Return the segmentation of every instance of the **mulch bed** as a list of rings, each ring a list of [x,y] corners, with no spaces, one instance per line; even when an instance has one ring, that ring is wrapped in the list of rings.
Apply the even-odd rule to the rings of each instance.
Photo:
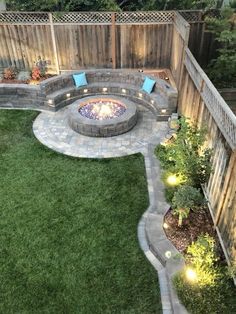
[[[32,84],[32,79],[25,80],[9,79],[4,79],[4,78],[0,80],[0,83],[11,84]],[[38,80],[34,81],[35,86],[36,85],[45,80],[54,76],[56,75],[50,74],[46,74],[46,75]]]
[[[173,244],[181,253],[185,253],[188,246],[197,239],[199,235],[208,233],[211,236],[215,238],[217,250],[220,257],[220,259],[224,258],[223,252],[220,245],[216,232],[214,228],[213,222],[210,214],[208,208],[203,206],[199,210],[195,212],[191,211],[188,218],[183,220],[183,223],[181,227],[178,226],[178,216],[173,215],[173,210],[171,209],[167,212],[164,218],[164,222],[168,225],[168,228],[164,229],[167,237]]]

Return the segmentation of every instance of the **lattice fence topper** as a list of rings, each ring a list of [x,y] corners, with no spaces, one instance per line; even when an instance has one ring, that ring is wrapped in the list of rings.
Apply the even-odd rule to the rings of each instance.
[[[201,21],[202,13],[202,11],[179,11],[179,12],[182,16],[187,22],[197,22]]]
[[[0,23],[9,23],[16,24],[21,23],[25,24],[30,23],[28,24],[39,23],[43,23],[41,24],[49,23],[49,18],[48,13],[44,13],[36,12],[38,13],[20,12],[3,12],[1,13],[0,14]]]
[[[120,23],[124,24],[133,23],[171,23],[173,22],[174,12],[172,11],[151,11],[147,12],[137,11],[135,12],[120,12],[116,13],[116,23]]]
[[[84,24],[88,23],[97,24],[110,24],[111,22],[111,17],[112,13],[108,12],[73,12],[63,13],[57,12],[59,13],[53,13],[53,22],[56,23],[67,23]]]

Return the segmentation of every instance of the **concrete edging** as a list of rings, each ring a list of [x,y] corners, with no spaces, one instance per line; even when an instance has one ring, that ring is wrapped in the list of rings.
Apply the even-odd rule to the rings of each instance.
[[[159,162],[154,154],[155,146],[159,143],[150,143],[146,154],[144,154],[150,204],[147,210],[143,215],[138,226],[138,236],[140,245],[145,255],[158,273],[163,313],[166,314],[186,314],[188,313],[186,309],[181,303],[176,293],[172,283],[172,279],[175,274],[183,268],[185,264],[183,258],[174,258],[179,252],[167,238],[163,228],[163,219],[166,212],[169,209],[170,205],[166,203],[163,192],[164,188],[162,181],[161,183],[160,172],[161,172]],[[165,136],[170,138],[170,133]]]

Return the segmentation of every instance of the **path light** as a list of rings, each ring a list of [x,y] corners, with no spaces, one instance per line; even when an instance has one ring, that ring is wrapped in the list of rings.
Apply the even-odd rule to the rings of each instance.
[[[154,104],[154,100],[151,100],[151,104]]]
[[[168,81],[169,79],[169,77],[165,77],[165,80]]]
[[[142,93],[140,93],[138,94],[141,99],[143,95],[142,94]]]
[[[171,255],[171,251],[166,251],[165,253],[165,257],[169,259],[170,258],[172,254]]]
[[[104,91],[102,92],[107,92],[107,88],[104,87],[102,90]]]
[[[187,268],[186,271],[186,276],[189,281],[193,282],[197,280],[197,276],[196,272],[192,269],[191,268]]]
[[[53,100],[51,99],[49,99],[48,102],[49,105],[52,105],[53,104]]]
[[[168,184],[174,186],[178,184],[178,180],[176,175],[169,175],[166,180]]]
[[[122,89],[122,93],[126,93],[126,89]]]
[[[68,99],[70,97],[70,93],[67,93],[66,96]]]
[[[169,227],[170,226],[166,223],[163,223],[163,227],[164,229],[168,229]]]
[[[88,89],[84,89],[83,92],[86,93],[88,92]]]
[[[168,111],[166,109],[162,109],[161,112],[162,113],[166,113]]]

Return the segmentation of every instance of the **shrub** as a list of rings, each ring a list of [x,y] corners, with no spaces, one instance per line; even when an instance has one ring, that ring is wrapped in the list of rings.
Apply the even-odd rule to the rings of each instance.
[[[39,80],[41,76],[40,74],[40,70],[39,67],[34,67],[32,70],[31,76],[33,80]]]
[[[39,70],[40,72],[40,76],[43,77],[46,75],[47,69],[47,61],[43,59],[39,56],[37,61],[35,62],[36,66]]]
[[[178,224],[180,227],[182,224],[183,219],[188,217],[191,208],[193,210],[200,206],[203,202],[203,197],[201,193],[200,194],[200,190],[190,186],[184,185],[183,185],[175,192],[172,201],[173,208],[174,210],[174,214],[178,215],[179,219]]]
[[[227,268],[216,263],[218,260],[216,253],[215,246],[215,240],[207,234],[199,236],[196,242],[191,244],[188,248],[187,251],[186,263],[196,272],[196,280],[192,281],[187,279],[185,269],[179,273],[174,277],[173,282],[179,297],[190,313],[194,314],[227,313],[236,313],[235,287],[232,281],[227,274]]]
[[[207,72],[211,80],[219,87],[236,87],[235,71],[236,73],[236,56],[235,52],[236,48],[236,30],[235,23],[234,10],[228,7],[223,10],[222,9],[220,18],[209,18],[205,21],[207,21],[208,28],[211,32],[215,34],[216,38],[216,42],[218,42],[219,48],[217,50],[218,54],[217,58],[212,60],[207,70]]]
[[[10,79],[8,80],[12,79],[15,79],[16,77],[17,72],[16,69],[15,69],[11,67],[9,68],[4,69],[4,73],[3,74],[4,79]]]
[[[170,171],[174,173],[180,178],[182,183],[185,181],[188,185],[198,188],[204,183],[207,182],[211,172],[211,164],[210,160],[211,156],[211,150],[203,147],[206,140],[206,128],[198,128],[196,124],[190,124],[185,117],[179,120],[180,128],[176,136],[168,145],[164,146],[158,146],[155,152],[157,156],[160,160],[162,166],[165,170]]]
[[[218,259],[216,255],[215,244],[215,240],[207,234],[206,235],[202,235],[198,237],[197,241],[193,243],[187,248],[187,252],[188,256],[187,259],[187,263],[191,265],[194,269],[197,275],[198,281],[198,286],[213,286],[218,275],[218,270],[215,264]]]

